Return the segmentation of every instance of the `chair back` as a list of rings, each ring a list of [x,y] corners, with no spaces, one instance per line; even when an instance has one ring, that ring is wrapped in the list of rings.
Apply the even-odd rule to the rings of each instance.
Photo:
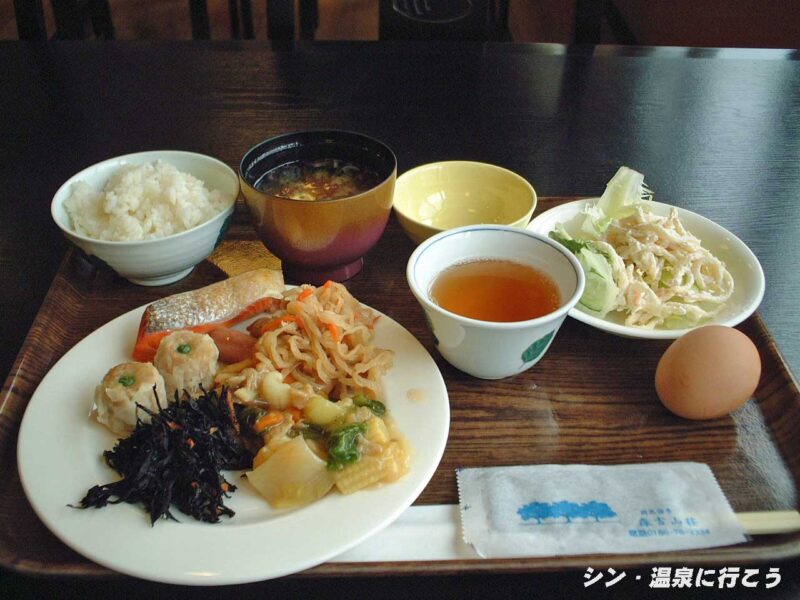
[[[232,39],[254,39],[254,25],[251,0],[228,0],[228,6],[231,34]],[[207,0],[189,0],[189,5],[192,33],[192,38],[196,40],[211,40],[211,26]]]
[[[508,0],[379,0],[379,36],[381,40],[435,40],[458,41],[506,41],[510,39],[507,23],[508,17]]]
[[[287,42],[295,39],[295,21],[299,19],[300,39],[312,39],[318,23],[317,8],[317,0],[300,0],[296,8],[294,0],[266,0],[267,22],[267,38],[276,41]],[[251,0],[228,0],[231,32],[232,39],[255,39],[254,22]],[[210,24],[207,0],[189,0],[193,39],[210,39]]]
[[[56,30],[53,37],[57,39],[85,39],[91,37],[102,39],[114,39],[114,29],[108,0],[51,0]],[[36,40],[43,41],[48,38],[42,0],[14,0],[14,5],[19,40]]]

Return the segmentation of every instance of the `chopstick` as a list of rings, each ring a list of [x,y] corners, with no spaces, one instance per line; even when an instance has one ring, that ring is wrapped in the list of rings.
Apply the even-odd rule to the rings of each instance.
[[[737,518],[747,534],[754,535],[788,533],[800,530],[800,512],[793,510],[783,510],[781,511],[770,511],[746,512],[736,513]]]

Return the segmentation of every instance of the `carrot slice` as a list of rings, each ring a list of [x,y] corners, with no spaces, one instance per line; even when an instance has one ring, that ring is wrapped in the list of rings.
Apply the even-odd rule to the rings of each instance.
[[[294,422],[298,422],[302,417],[302,411],[299,409],[293,406],[289,406],[288,411],[291,415]]]
[[[306,288],[298,295],[297,300],[299,301],[303,301],[307,298],[311,296],[313,293],[313,288]]]
[[[287,323],[293,322],[299,324],[297,317],[293,315],[284,315],[269,321],[260,328],[260,336],[267,332],[272,331]]]
[[[337,326],[331,323],[327,323],[326,326],[327,329],[331,334],[333,341],[337,343],[339,342],[340,338],[339,330]]]
[[[269,427],[283,422],[284,416],[282,412],[278,411],[270,411],[257,420],[253,428],[256,433],[260,433]]]

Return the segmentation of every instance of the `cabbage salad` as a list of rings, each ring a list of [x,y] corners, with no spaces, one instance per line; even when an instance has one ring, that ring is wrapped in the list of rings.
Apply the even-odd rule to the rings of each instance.
[[[586,274],[586,288],[579,305],[584,312],[602,318],[616,310],[625,314],[625,325],[649,329],[662,328],[669,329],[691,327],[716,315],[731,297],[734,289],[734,280],[722,261],[702,246],[698,238],[685,229],[674,206],[666,217],[654,214],[649,205],[654,193],[644,184],[644,175],[623,165],[609,182],[599,201],[584,208],[579,228],[573,237],[560,223],[549,235],[576,255]]]

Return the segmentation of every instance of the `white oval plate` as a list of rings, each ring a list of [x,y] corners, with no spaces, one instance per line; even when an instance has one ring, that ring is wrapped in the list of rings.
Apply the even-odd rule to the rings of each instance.
[[[698,325],[718,324],[732,327],[742,322],[754,312],[762,300],[765,289],[765,281],[762,268],[756,256],[741,240],[721,226],[702,216],[676,206],[681,221],[687,230],[699,238],[703,246],[724,262],[734,279],[734,292],[726,307],[712,319]],[[570,316],[589,325],[613,334],[625,337],[647,339],[676,339],[692,329],[657,329],[651,330],[624,325],[624,312],[614,312],[602,318],[585,313],[578,305],[569,312]],[[564,226],[567,232],[578,237],[583,207],[595,203],[599,198],[592,198],[563,204],[546,211],[533,219],[526,228],[547,236],[559,222]],[[666,216],[673,206],[652,200],[648,205],[658,216]]]
[[[175,510],[179,523],[161,519],[151,528],[148,514],[138,505],[120,504],[98,509],[78,510],[66,505],[78,503],[91,486],[116,480],[120,476],[103,462],[102,452],[113,447],[116,437],[88,416],[95,387],[110,367],[129,359],[144,306],[118,317],[82,340],[54,365],[32,397],[21,422],[18,444],[18,467],[24,490],[39,519],[62,541],[91,560],[122,573],[161,582],[195,585],[216,585],[251,582],[283,576],[315,566],[351,548],[392,522],[417,498],[432,477],[443,454],[449,430],[449,403],[445,384],[434,361],[418,341],[398,323],[383,315],[376,324],[376,345],[394,350],[394,366],[384,378],[385,401],[393,418],[410,443],[411,455],[410,472],[398,482],[346,496],[333,492],[316,503],[294,511],[274,511],[237,472],[227,476],[238,488],[227,503],[237,514],[217,524],[201,523]]]

